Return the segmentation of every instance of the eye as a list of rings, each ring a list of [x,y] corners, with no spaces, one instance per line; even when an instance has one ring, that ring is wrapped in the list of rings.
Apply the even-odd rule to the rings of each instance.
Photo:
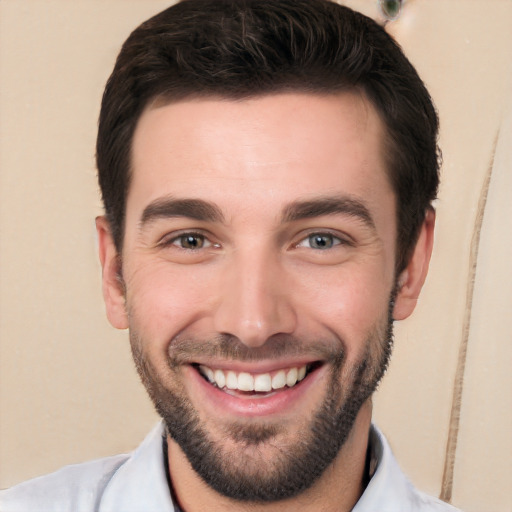
[[[182,249],[191,250],[197,250],[213,246],[213,244],[203,235],[199,233],[183,233],[171,239],[165,242],[164,241],[164,245],[172,245]]]
[[[325,250],[330,249],[334,246],[339,245],[344,243],[344,241],[330,233],[311,233],[311,234],[298,243],[296,247],[305,247],[314,249],[319,250]]]

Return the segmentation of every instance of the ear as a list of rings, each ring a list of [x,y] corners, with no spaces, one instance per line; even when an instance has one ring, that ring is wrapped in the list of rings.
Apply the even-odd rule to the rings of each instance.
[[[399,289],[395,301],[393,312],[393,320],[402,320],[410,316],[415,307],[427,274],[433,246],[435,219],[435,212],[433,208],[429,208],[426,213],[424,221],[421,227],[420,232],[411,257],[407,265],[398,278],[398,285]]]
[[[96,227],[98,239],[99,253],[100,262],[102,267],[102,281],[103,295],[106,307],[107,316],[110,323],[115,327],[119,329],[124,329],[128,328],[128,316],[126,311],[125,300],[124,286],[121,273],[121,258],[115,246],[107,219],[103,216],[96,217]]]

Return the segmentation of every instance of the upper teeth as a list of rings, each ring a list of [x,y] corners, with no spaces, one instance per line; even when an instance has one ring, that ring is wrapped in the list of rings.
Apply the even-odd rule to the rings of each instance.
[[[275,373],[252,374],[245,372],[226,371],[218,369],[214,370],[204,365],[199,366],[200,371],[211,383],[215,384],[220,388],[227,388],[232,390],[266,392],[279,389],[286,386],[291,387],[303,380],[306,374],[306,365],[298,368],[283,369],[279,370]]]

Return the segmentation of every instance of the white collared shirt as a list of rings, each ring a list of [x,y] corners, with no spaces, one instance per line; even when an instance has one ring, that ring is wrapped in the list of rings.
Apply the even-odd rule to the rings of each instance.
[[[81,464],[67,466],[54,473],[27,481],[7,490],[0,491],[0,512],[178,512],[179,508],[173,503],[166,475],[164,450],[165,434],[164,426],[160,422],[132,454],[113,456]],[[376,460],[376,469],[365,491],[352,512],[456,512],[456,508],[416,490],[401,471],[384,436],[376,427],[372,425],[370,441]]]

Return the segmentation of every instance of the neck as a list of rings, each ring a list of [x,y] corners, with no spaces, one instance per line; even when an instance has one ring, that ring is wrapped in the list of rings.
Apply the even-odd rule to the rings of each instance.
[[[207,485],[192,468],[182,450],[172,439],[168,436],[168,462],[175,498],[183,511],[192,512],[207,510],[214,512],[225,512],[235,510],[251,512],[278,512],[292,510],[300,510],[304,512],[316,512],[320,509],[324,512],[348,512],[352,509],[364,491],[365,481],[365,467],[372,408],[370,398],[361,408],[357,416],[350,434],[334,461],[311,487],[299,495],[289,499],[270,503],[247,503],[235,501],[219,494]]]

